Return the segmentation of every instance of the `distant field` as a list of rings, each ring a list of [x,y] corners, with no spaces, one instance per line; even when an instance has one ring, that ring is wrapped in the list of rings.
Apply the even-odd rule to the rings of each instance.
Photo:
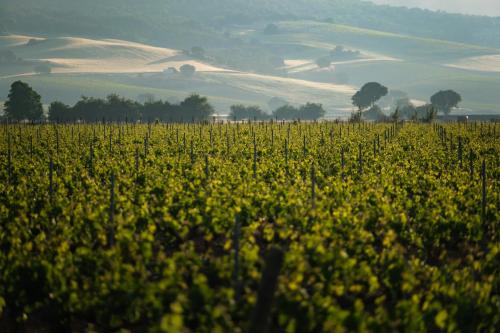
[[[25,36],[0,36],[0,45],[7,47],[17,55],[25,59],[31,59],[51,62],[54,73],[135,73],[160,72],[167,68],[172,67],[178,69],[185,64],[191,64],[199,71],[223,71],[226,70],[195,60],[184,55],[178,50],[163,48],[120,40],[110,39],[96,40],[92,39],[68,37],[50,38],[38,38],[36,43],[27,44],[31,37]]]

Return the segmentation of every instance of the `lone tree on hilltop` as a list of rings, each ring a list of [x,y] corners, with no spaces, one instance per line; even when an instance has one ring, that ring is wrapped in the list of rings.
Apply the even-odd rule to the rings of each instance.
[[[5,104],[5,113],[7,118],[20,121],[21,120],[41,120],[43,116],[43,109],[41,101],[41,96],[27,84],[21,81],[16,81],[11,86],[8,98]]]
[[[373,107],[374,103],[378,101],[382,97],[388,94],[388,88],[376,82],[371,82],[364,85],[352,98],[353,105],[357,106],[360,111],[365,109],[369,107]]]
[[[440,91],[435,94],[431,97],[431,104],[437,108],[438,110],[443,111],[447,116],[451,111],[451,109],[457,107],[462,100],[461,95],[456,92],[452,90],[448,90],[444,91]]]

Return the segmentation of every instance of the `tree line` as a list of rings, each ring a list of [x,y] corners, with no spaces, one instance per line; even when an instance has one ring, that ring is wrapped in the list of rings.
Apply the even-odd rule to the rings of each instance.
[[[214,109],[209,103],[207,98],[196,94],[190,95],[178,104],[172,104],[166,101],[161,101],[148,100],[142,103],[112,94],[104,98],[82,97],[75,105],[70,106],[58,101],[51,103],[48,112],[48,120],[52,122],[70,122],[83,121],[87,122],[108,121],[133,121],[192,122],[200,122],[209,120],[214,113]],[[388,88],[376,82],[371,82],[364,85],[352,98],[352,103],[359,109],[351,115],[351,121],[371,120],[382,121],[407,119],[425,121],[433,120],[439,111],[448,114],[456,107],[461,100],[461,96],[453,90],[440,91],[431,97],[431,103],[420,107],[413,106],[408,98],[398,99],[396,109],[390,117],[384,114],[379,106],[374,104],[388,94]],[[231,120],[316,120],[325,116],[326,112],[321,104],[310,103],[297,107],[287,103],[276,107],[271,114],[265,112],[258,106],[233,105],[229,116]],[[5,118],[16,121],[28,120],[33,121],[45,120],[40,95],[27,84],[21,81],[17,81],[12,84],[4,109]]]
[[[149,122],[153,121],[170,122],[197,122],[208,121],[214,113],[214,109],[206,97],[195,94],[189,96],[178,104],[172,104],[166,101],[155,101],[151,98],[142,103],[128,99],[112,93],[104,99],[84,96],[72,106],[56,101],[51,103],[48,110],[48,120],[52,122],[73,122],[80,121],[89,122],[112,121],[136,121],[140,120]],[[288,120],[315,120],[323,117],[326,112],[321,104],[309,103],[298,107],[287,104],[279,107],[271,114],[265,113],[259,106],[232,105],[229,119],[236,120],[267,120],[271,119]],[[4,110],[6,119],[17,121],[40,121],[45,120],[40,95],[26,83],[17,81],[12,84]]]
[[[377,82],[368,82],[358,91],[351,98],[353,105],[357,107],[357,111],[352,114],[350,120],[353,121],[360,121],[364,119],[381,121],[394,120],[401,120],[403,119],[421,121],[431,121],[437,116],[438,111],[448,116],[454,108],[458,107],[458,104],[462,101],[462,97],[456,92],[452,90],[443,90],[436,93],[430,98],[430,103],[417,107],[412,104],[408,98],[396,93],[399,98],[396,102],[396,107],[394,112],[389,116],[383,113],[381,109],[376,103],[383,97],[388,95],[389,89]]]
[[[111,94],[105,98],[82,97],[75,105],[70,106],[58,101],[51,103],[48,112],[48,120],[54,122],[70,122],[83,121],[87,122],[108,121],[135,121],[139,120],[148,121],[179,122],[194,122],[207,121],[214,112],[214,108],[209,103],[207,98],[194,94],[189,96],[178,104],[172,104],[166,101],[148,101],[142,104],[132,100],[121,97],[115,94]],[[21,81],[17,81],[12,84],[4,109],[5,113],[4,117],[10,120],[19,121],[44,121],[44,115],[40,95],[27,84]]]
[[[316,120],[325,116],[326,112],[321,104],[313,103],[308,103],[298,107],[288,104],[276,108],[271,114],[266,113],[258,106],[254,106],[234,105],[231,107],[230,118],[233,120],[268,120],[272,119],[283,120]]]
[[[181,122],[196,122],[207,121],[214,112],[213,108],[208,102],[207,98],[194,94],[189,96],[179,104],[172,104],[166,101],[148,101],[142,104],[132,100],[121,97],[115,94],[111,94],[104,99],[89,97],[82,97],[75,105],[71,107],[60,102],[54,102],[49,106],[48,120],[54,122],[70,122],[79,121],[91,122],[104,120],[105,121],[136,121],[140,120],[144,121]]]

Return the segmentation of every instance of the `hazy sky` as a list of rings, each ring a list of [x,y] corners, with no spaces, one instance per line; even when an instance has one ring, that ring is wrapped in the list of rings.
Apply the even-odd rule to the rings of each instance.
[[[500,16],[500,0],[370,0],[373,2],[381,4],[387,4],[411,7],[418,7],[436,10],[444,10],[450,12],[456,12],[468,14],[474,14],[496,16]]]

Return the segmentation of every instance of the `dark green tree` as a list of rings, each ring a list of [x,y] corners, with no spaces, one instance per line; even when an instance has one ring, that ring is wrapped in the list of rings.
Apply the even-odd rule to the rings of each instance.
[[[180,105],[184,121],[194,120],[197,121],[204,121],[208,120],[210,116],[214,113],[213,107],[208,103],[208,99],[197,94],[193,94],[185,99]]]
[[[371,82],[364,85],[352,98],[353,105],[357,106],[359,110],[363,110],[369,107],[373,107],[374,103],[378,101],[383,96],[387,95],[388,91],[387,87],[384,86],[379,83],[375,82]]]
[[[177,120],[177,115],[173,114],[173,110],[175,106],[166,101],[165,102],[161,101],[157,101],[147,102],[141,107],[142,113],[142,119],[149,122],[158,120],[161,121]]]
[[[90,97],[82,96],[80,100],[73,106],[73,111],[74,119],[80,119],[89,122],[100,121],[105,115],[104,110],[105,112],[106,103],[103,99]]]
[[[298,119],[299,117],[299,110],[295,107],[290,105],[286,105],[277,109],[273,112],[273,116],[277,119],[280,120],[289,120]]]
[[[62,122],[75,121],[74,116],[72,112],[72,108],[69,106],[61,102],[57,101],[51,103],[49,107],[48,118],[51,122]]]
[[[263,112],[261,108],[257,106],[232,105],[231,107],[230,118],[236,120],[242,120],[246,119],[251,120],[264,120],[269,118],[269,115]]]
[[[5,113],[6,117],[15,120],[41,120],[43,117],[43,109],[41,101],[41,96],[27,84],[21,81],[17,81],[12,84],[5,106]]]
[[[316,120],[322,118],[326,113],[326,112],[321,104],[312,103],[308,103],[302,106],[301,106],[299,110],[298,111],[298,116],[300,119],[309,120]]]
[[[462,100],[461,95],[456,92],[452,90],[447,90],[445,91],[440,91],[435,94],[431,97],[431,104],[441,111],[445,113],[446,115],[450,113],[452,108],[457,107]]]
[[[122,121],[126,119],[132,120],[139,118],[139,112],[140,104],[136,102],[129,99],[124,98],[116,94],[108,95],[104,104],[104,112],[103,116],[105,120],[112,121]]]

